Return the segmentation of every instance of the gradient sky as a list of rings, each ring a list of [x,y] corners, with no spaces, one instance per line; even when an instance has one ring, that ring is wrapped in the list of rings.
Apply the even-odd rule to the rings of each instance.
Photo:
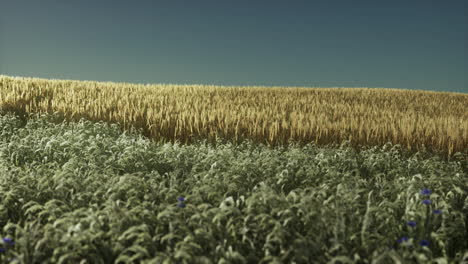
[[[19,76],[65,79],[150,83],[289,86],[353,87],[379,87],[461,92],[468,93],[468,0],[426,0],[320,1],[270,0],[266,1],[180,0],[127,1],[115,0],[0,0],[0,74]]]

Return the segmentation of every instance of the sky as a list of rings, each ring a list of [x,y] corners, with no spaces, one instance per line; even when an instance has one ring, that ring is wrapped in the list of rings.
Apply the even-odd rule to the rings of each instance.
[[[13,76],[141,83],[206,84],[241,86],[361,87],[382,88],[395,88],[468,93],[468,1],[464,0],[384,0],[301,1],[295,0],[234,0],[152,0],[112,0],[0,0],[0,74]]]

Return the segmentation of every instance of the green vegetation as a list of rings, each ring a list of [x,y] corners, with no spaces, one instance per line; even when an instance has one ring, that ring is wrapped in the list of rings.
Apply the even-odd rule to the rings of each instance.
[[[189,145],[150,142],[135,131],[123,132],[115,125],[85,121],[55,124],[49,115],[23,121],[10,114],[0,116],[0,236],[0,260],[6,263],[144,263],[433,263],[460,263],[468,257],[468,175],[466,153],[457,153],[450,162],[430,153],[404,154],[398,144],[356,151],[346,142],[335,148],[318,147],[313,145],[269,148],[263,145],[243,142],[239,145],[218,141],[215,146],[202,141]]]

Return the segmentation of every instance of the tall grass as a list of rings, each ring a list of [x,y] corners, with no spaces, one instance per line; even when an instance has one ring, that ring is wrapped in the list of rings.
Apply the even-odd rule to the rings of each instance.
[[[382,145],[388,142],[401,145],[411,151],[430,149],[444,154],[449,157],[458,152],[466,151],[468,144],[468,94],[390,89],[348,88],[291,88],[269,87],[227,87],[208,85],[142,85],[122,83],[60,80],[0,76],[0,104],[4,110],[14,111],[24,115],[28,113],[61,112],[64,118],[76,121],[83,117],[87,119],[118,123],[127,129],[133,126],[141,129],[144,134],[155,140],[189,142],[196,138],[216,139],[221,138],[237,141],[247,138],[271,145],[285,144],[290,142],[324,144],[338,144],[347,139],[354,146]]]
[[[459,264],[468,262],[468,191],[466,162],[441,160],[437,155],[425,159],[422,154],[403,159],[398,147],[389,144],[358,152],[344,143],[337,149],[319,148],[311,144],[301,147],[269,148],[262,144],[220,144],[215,147],[202,141],[194,144],[156,144],[133,132],[123,134],[119,126],[82,120],[78,123],[52,124],[47,115],[21,123],[16,116],[0,114],[0,263],[97,263],[140,263],[144,264],[161,263],[330,263],[380,264],[395,263],[436,263]]]

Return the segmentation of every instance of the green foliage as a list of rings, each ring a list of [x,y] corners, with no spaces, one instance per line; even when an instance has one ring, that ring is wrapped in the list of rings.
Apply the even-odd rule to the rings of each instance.
[[[271,148],[246,142],[235,144],[217,142],[215,146],[204,141],[189,145],[150,142],[134,132],[123,132],[116,126],[82,120],[77,123],[52,122],[53,117],[44,116],[22,123],[14,115],[1,115],[0,123],[0,236],[14,240],[14,244],[5,239],[0,250],[0,261],[22,263],[430,263],[460,263],[468,257],[468,178],[465,157],[449,161],[424,153],[409,155],[390,145],[357,151],[345,143],[334,148],[319,148],[313,145]]]

